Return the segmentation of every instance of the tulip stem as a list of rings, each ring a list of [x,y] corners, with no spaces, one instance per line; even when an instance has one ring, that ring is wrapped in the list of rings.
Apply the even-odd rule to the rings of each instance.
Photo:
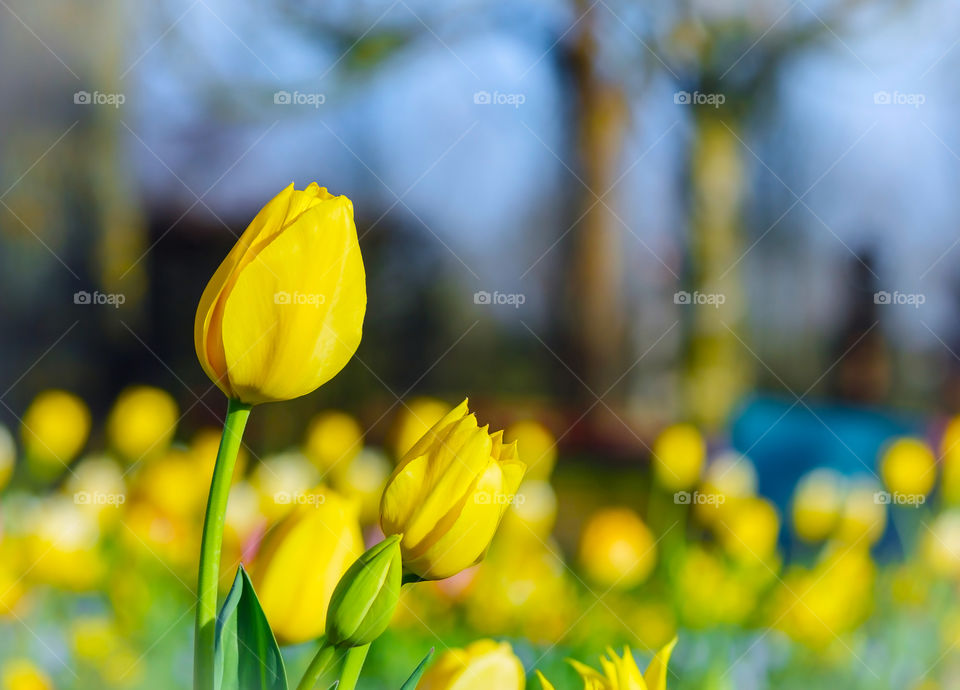
[[[370,645],[366,644],[358,647],[351,647],[347,652],[343,667],[341,673],[338,690],[354,690],[358,680],[368,652]]]
[[[333,661],[336,655],[337,648],[328,642],[326,636],[320,639],[321,645],[319,649],[305,672],[303,677],[297,687],[297,690],[313,690],[317,682]]]
[[[201,544],[197,593],[198,599],[195,633],[194,672],[194,690],[210,690],[213,686],[215,634],[218,598],[219,572],[225,516],[232,477],[245,426],[252,406],[234,399],[229,399],[221,440],[214,468],[206,510]]]

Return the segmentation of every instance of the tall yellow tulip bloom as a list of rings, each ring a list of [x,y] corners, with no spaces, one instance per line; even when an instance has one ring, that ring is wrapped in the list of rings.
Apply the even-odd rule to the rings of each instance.
[[[622,656],[618,656],[612,649],[608,649],[607,656],[601,658],[602,673],[575,660],[570,661],[583,680],[585,687],[594,690],[666,690],[669,658],[678,639],[674,638],[653,657],[645,672],[641,672],[629,648],[625,648]]]
[[[355,504],[330,490],[319,490],[305,497],[289,515],[269,532],[251,567],[251,578],[263,609],[272,628],[281,641],[292,644],[304,642],[319,637],[324,633],[328,603],[337,583],[353,562],[363,554],[364,547]]]
[[[385,534],[402,534],[401,548],[405,570],[425,579],[444,579],[472,565],[483,557],[506,509],[514,497],[524,474],[525,465],[516,458],[516,444],[503,444],[501,432],[490,434],[487,426],[479,427],[475,415],[468,413],[468,401],[464,400],[431,428],[406,454],[389,479],[381,500],[381,526]]]
[[[203,369],[228,397],[252,404],[296,398],[314,390],[340,372],[359,346],[366,303],[365,275],[354,222],[352,202],[346,196],[333,196],[314,182],[304,191],[295,190],[292,184],[270,201],[256,216],[210,280],[200,300],[195,321],[195,347]]]
[[[463,649],[453,649],[445,652],[421,679],[417,686],[417,690],[489,690],[493,688],[500,690],[523,690],[525,686],[525,676],[523,666],[507,642],[497,642],[488,639],[474,642]]]

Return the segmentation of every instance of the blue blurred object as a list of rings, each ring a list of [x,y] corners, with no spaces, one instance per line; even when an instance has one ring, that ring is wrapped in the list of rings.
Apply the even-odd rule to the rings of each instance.
[[[791,496],[798,480],[809,471],[821,467],[831,468],[848,477],[866,476],[878,480],[878,456],[887,442],[897,436],[923,434],[924,428],[922,420],[894,413],[886,409],[837,403],[804,403],[778,396],[757,396],[748,400],[734,417],[731,426],[731,444],[735,450],[748,456],[757,468],[760,492],[775,502],[785,516],[789,514]],[[888,546],[893,537],[889,530],[880,547]]]

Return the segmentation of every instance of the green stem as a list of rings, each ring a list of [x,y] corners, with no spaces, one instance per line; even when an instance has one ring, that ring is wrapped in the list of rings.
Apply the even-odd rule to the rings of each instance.
[[[348,650],[342,670],[338,690],[354,690],[367,655],[370,645],[369,644],[357,647],[353,647]]]
[[[326,635],[320,639],[321,645],[319,649],[305,672],[303,677],[297,687],[297,690],[313,690],[317,682],[334,660],[337,651],[335,647],[327,642]]]
[[[232,477],[245,426],[252,406],[230,398],[211,483],[204,523],[201,545],[197,594],[198,598],[195,633],[194,670],[194,690],[210,690],[213,686],[213,661],[218,597],[219,571],[225,515]]]

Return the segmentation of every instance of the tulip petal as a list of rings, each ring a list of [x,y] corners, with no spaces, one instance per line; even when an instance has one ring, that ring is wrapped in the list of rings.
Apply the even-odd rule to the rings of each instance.
[[[465,398],[462,402],[451,410],[437,422],[405,453],[404,459],[417,457],[427,452],[432,445],[445,434],[448,427],[454,422],[468,415],[468,399]]]
[[[253,403],[292,399],[311,392],[338,373],[353,355],[359,345],[366,302],[365,277],[349,200],[339,197],[317,204],[301,214],[294,223],[278,234],[241,268],[232,290],[226,298],[223,315],[223,347],[232,390],[243,401]]]
[[[428,456],[423,455],[407,460],[403,465],[396,468],[385,489],[381,499],[381,526],[385,534],[389,535],[401,533],[417,505],[419,506],[428,465]]]
[[[651,661],[644,674],[645,680],[650,690],[666,690],[669,659],[677,642],[677,638],[675,636],[671,641],[660,650],[657,653]]]
[[[424,572],[433,579],[448,577],[473,564],[483,556],[499,524],[504,508],[498,501],[503,485],[503,476],[500,466],[494,461],[488,459],[488,465],[474,486],[454,509],[439,522],[429,536],[408,553],[410,568],[417,572]]]

